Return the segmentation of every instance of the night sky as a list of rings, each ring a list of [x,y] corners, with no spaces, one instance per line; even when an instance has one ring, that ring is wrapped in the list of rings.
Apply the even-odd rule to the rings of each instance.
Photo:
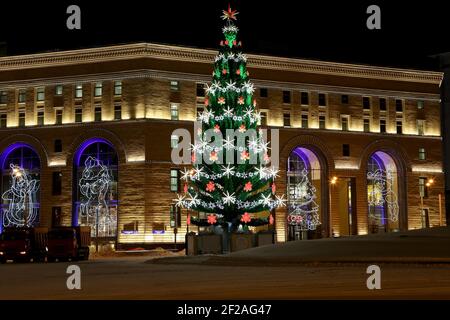
[[[416,1],[310,1],[280,0],[269,2],[250,0],[234,0],[230,3],[240,12],[238,22],[245,52],[334,61],[417,68],[437,69],[437,62],[429,56],[450,50],[450,21],[450,14],[444,7],[444,1],[426,1],[426,6]],[[8,55],[99,46],[110,44],[130,43],[142,41],[208,48],[217,48],[221,35],[221,10],[227,7],[229,1],[218,0],[200,1],[180,1],[176,0],[154,1],[130,0],[118,2],[99,0],[91,1],[36,1],[25,4],[21,1],[10,1],[1,4],[0,41],[6,41]],[[69,31],[66,27],[66,7],[71,4],[79,4],[82,12],[82,30]],[[374,3],[381,7],[382,30],[367,30],[366,25],[366,7]]]

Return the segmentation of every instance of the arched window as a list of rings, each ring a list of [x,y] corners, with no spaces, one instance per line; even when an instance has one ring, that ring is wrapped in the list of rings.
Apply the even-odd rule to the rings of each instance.
[[[2,172],[1,208],[2,224],[3,227],[33,227],[39,225],[40,191],[40,161],[39,157],[32,147],[26,144],[18,143],[10,146],[4,151],[0,159]]]
[[[75,155],[74,164],[74,197],[74,210],[73,221],[74,225],[91,226],[92,237],[109,238],[117,237],[118,191],[117,183],[118,175],[118,159],[117,154],[111,143],[103,139],[91,139],[81,145]]]
[[[291,153],[288,159],[287,169],[288,206],[288,212],[287,221],[289,225],[288,238],[290,240],[307,239],[309,233],[314,232],[320,235],[321,217],[321,208],[320,204],[322,200],[321,185],[321,175],[322,173],[320,163],[316,155],[310,150],[306,148],[296,147]]]
[[[399,216],[398,193],[398,175],[396,163],[391,156],[386,153],[381,151],[377,151],[370,157],[368,162],[367,183],[368,207],[368,221],[369,233],[377,233],[399,231]]]

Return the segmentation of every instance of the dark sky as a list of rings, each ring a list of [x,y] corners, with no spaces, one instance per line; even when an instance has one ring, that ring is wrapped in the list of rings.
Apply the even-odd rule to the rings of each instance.
[[[437,62],[428,56],[450,50],[450,13],[444,6],[445,1],[350,1],[346,0],[330,1],[279,0],[270,2],[250,0],[232,0],[231,4],[239,10],[238,25],[241,29],[240,36],[246,53],[257,53],[324,60],[431,69],[437,69]],[[6,41],[9,55],[143,41],[211,48],[216,48],[221,37],[220,30],[223,22],[220,18],[221,10],[227,7],[228,1],[219,0],[199,1],[166,0],[162,1],[147,0],[107,1],[101,0],[79,1],[36,1],[27,3],[17,0],[1,4],[0,41]],[[66,7],[71,4],[79,4],[82,12],[82,31],[69,31],[66,27]],[[366,7],[372,3],[381,6],[382,29],[373,31],[366,28]]]

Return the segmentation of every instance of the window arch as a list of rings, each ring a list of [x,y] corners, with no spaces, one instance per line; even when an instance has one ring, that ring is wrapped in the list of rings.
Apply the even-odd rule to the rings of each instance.
[[[1,195],[1,227],[34,227],[39,225],[40,211],[40,171],[41,165],[39,157],[35,150],[29,145],[22,143],[15,143],[7,148],[2,154],[0,159],[2,176]]]
[[[92,237],[107,238],[112,238],[117,236],[118,197],[118,158],[117,153],[112,144],[108,141],[103,139],[95,138],[84,142],[76,152],[74,160],[74,193],[73,197],[74,201],[73,225],[91,226]]]

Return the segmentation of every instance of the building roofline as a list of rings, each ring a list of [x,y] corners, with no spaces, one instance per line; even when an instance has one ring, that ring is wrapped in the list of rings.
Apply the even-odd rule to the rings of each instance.
[[[149,43],[135,43],[129,44],[63,51],[0,57],[0,71],[14,70],[72,65],[144,58],[150,58],[210,64],[215,60],[216,50]],[[442,82],[443,72],[406,69],[354,64],[292,58],[263,55],[248,54],[248,66],[252,68],[277,70],[282,71],[311,73],[362,78],[438,84]]]

